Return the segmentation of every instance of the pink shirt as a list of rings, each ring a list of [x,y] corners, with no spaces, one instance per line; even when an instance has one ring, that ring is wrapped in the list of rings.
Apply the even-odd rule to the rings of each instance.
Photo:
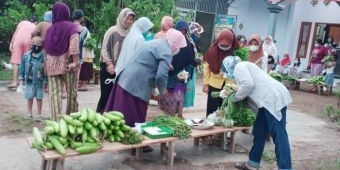
[[[28,21],[22,21],[17,25],[16,30],[12,38],[11,42],[12,44],[16,43],[20,44],[24,43],[26,44],[30,44],[31,38],[31,34],[34,30],[36,26],[35,24]]]

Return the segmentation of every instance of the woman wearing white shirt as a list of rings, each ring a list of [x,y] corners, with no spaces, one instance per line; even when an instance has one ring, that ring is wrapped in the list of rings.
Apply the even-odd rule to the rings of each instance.
[[[233,90],[237,90],[234,97],[235,102],[247,99],[249,104],[255,113],[257,113],[256,119],[253,126],[253,133],[254,137],[252,149],[249,154],[249,158],[248,162],[242,162],[235,165],[236,168],[246,170],[259,168],[262,154],[264,149],[266,137],[269,132],[273,139],[275,146],[275,150],[277,161],[278,169],[285,169],[287,170],[292,169],[291,160],[290,147],[288,137],[286,130],[286,113],[287,105],[292,102],[290,94],[286,87],[272,78],[253,63],[245,61],[242,63],[240,58],[236,56],[229,56],[224,59],[223,64],[225,68],[227,76],[229,78],[234,77],[237,86],[235,86]]]
[[[268,72],[272,69],[274,64],[277,59],[277,49],[275,45],[272,37],[271,36],[267,36],[265,39],[263,46],[263,50],[264,56],[262,59],[262,69]]]

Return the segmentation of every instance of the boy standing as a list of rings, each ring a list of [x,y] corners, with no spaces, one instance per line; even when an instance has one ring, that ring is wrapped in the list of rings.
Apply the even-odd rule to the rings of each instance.
[[[21,84],[25,86],[24,95],[27,100],[28,114],[26,118],[33,119],[32,110],[33,103],[33,99],[36,98],[37,102],[38,117],[34,120],[38,121],[42,121],[42,117],[41,114],[43,94],[44,93],[43,88],[45,88],[47,84],[47,78],[44,74],[44,68],[43,70],[44,62],[44,55],[42,51],[42,47],[43,41],[41,37],[36,36],[32,39],[31,43],[30,50],[24,54],[20,67],[20,71],[19,78]]]

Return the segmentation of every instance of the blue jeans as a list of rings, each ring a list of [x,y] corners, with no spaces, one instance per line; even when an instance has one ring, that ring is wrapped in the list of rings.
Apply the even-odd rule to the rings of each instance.
[[[292,169],[291,158],[290,148],[287,131],[286,130],[286,106],[281,110],[282,118],[279,122],[268,110],[264,108],[260,108],[257,116],[253,126],[253,133],[254,137],[253,141],[253,145],[249,154],[249,159],[248,164],[254,167],[259,168],[261,159],[265,144],[266,137],[269,132],[271,136],[275,145],[275,152],[277,160],[277,163],[279,170],[288,170]]]

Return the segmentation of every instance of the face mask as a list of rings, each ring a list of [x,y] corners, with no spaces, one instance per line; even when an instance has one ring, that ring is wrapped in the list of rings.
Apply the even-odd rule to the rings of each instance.
[[[315,47],[319,47],[319,44],[317,43],[315,43]]]
[[[42,47],[34,45],[31,45],[31,50],[33,53],[37,53],[41,52],[42,48]]]
[[[226,47],[220,46],[222,45],[218,44],[219,49],[223,51],[227,51],[232,48],[231,47],[231,46]]]
[[[181,50],[177,48],[174,52],[173,50],[173,54],[172,52],[173,56],[177,55],[180,51]]]
[[[250,44],[249,49],[251,52],[255,52],[259,50],[259,47],[256,45],[251,45]]]

